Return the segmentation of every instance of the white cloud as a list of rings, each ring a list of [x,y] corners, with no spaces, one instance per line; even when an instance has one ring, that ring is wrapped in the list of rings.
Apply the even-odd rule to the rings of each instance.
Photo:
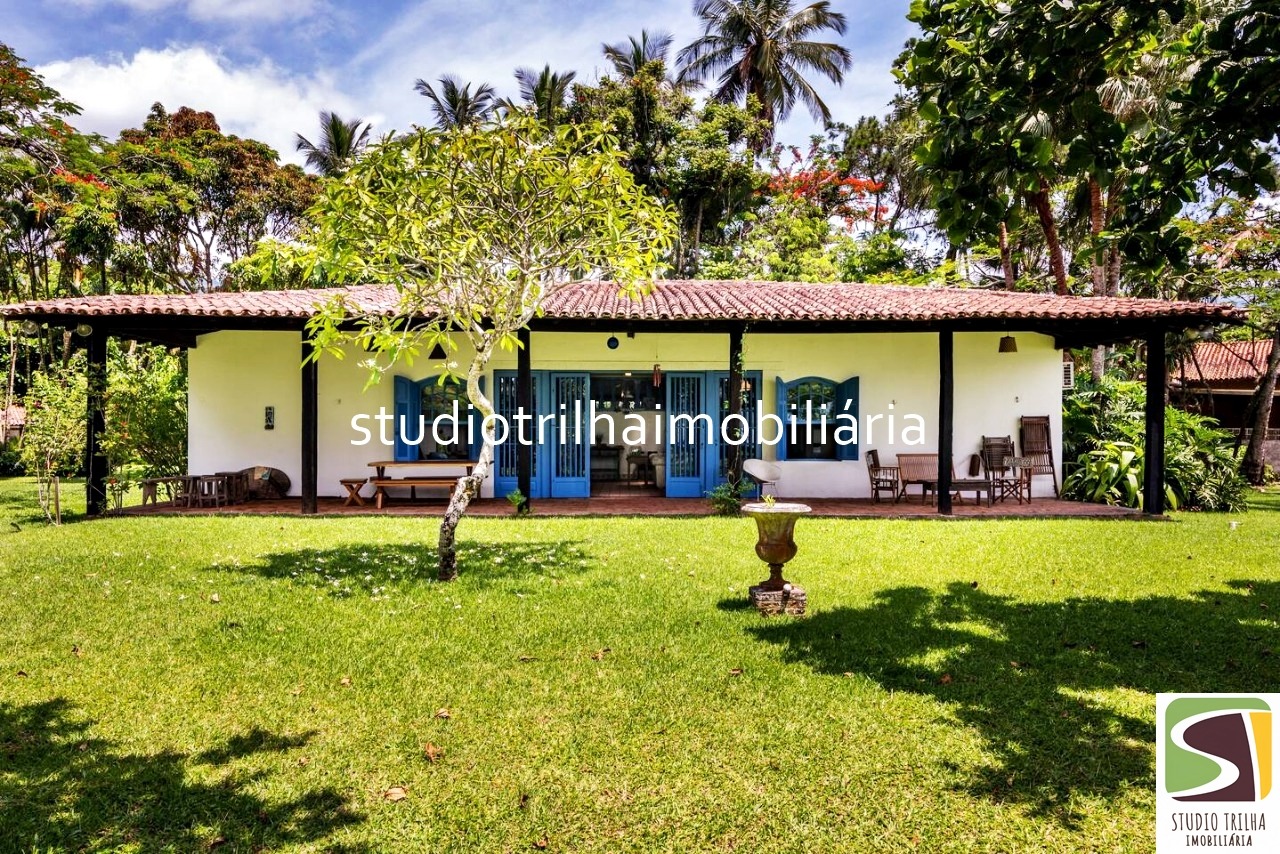
[[[468,81],[492,83],[501,95],[516,95],[512,73],[515,67],[552,65],[555,70],[577,70],[579,82],[590,82],[610,69],[601,54],[600,44],[622,41],[646,28],[671,30],[675,37],[671,55],[702,33],[700,22],[690,14],[691,0],[654,0],[648,3],[567,3],[563,0],[527,0],[519,5],[499,0],[475,0],[466,4],[414,3],[351,60],[349,78],[365,80],[361,97],[365,107],[386,114],[396,128],[432,121],[425,100],[413,92],[412,82],[419,77],[431,80],[450,72]],[[852,124],[862,115],[883,115],[896,87],[889,67],[913,26],[890,12],[890,27],[878,19],[885,10],[867,11],[847,3],[838,3],[850,17],[850,37],[836,38],[852,49],[855,64],[840,87],[815,74],[809,77],[837,120]],[[810,135],[822,130],[800,103],[779,129],[779,140],[802,145]],[[905,0],[887,0],[892,5],[905,7]]]
[[[188,16],[198,21],[233,21],[277,22],[301,18],[315,12],[321,4],[318,0],[73,0],[74,4],[82,8],[95,9],[113,6],[122,6],[134,12],[151,13],[176,7],[182,7]]]
[[[115,57],[104,60],[88,57],[50,63],[36,69],[51,86],[82,107],[82,114],[74,122],[79,129],[114,138],[122,128],[139,127],[154,102],[159,101],[172,111],[183,105],[215,113],[223,132],[264,141],[276,149],[286,161],[302,162],[294,149],[294,134],[300,132],[314,139],[320,110],[332,110],[346,117],[362,115],[379,130],[386,130],[379,118],[363,113],[352,99],[341,93],[333,78],[321,75],[309,77],[291,74],[268,61],[238,68],[224,57],[199,46],[139,50],[132,58]]]

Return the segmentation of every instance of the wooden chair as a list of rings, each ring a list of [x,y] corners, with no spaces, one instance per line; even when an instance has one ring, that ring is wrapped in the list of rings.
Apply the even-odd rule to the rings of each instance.
[[[1003,501],[1010,497],[1016,498],[1022,504],[1022,480],[1021,473],[1013,468],[1010,462],[1014,457],[1014,444],[1011,436],[999,437],[991,437],[983,436],[981,441],[980,460],[987,477],[992,481],[992,501]]]
[[[171,478],[169,483],[170,493],[170,502],[172,507],[191,507],[196,505],[198,496],[198,477],[186,475]]]
[[[1050,420],[1048,416],[1023,416],[1020,420],[1020,440],[1023,457],[1028,458],[1032,461],[1030,476],[1049,475],[1052,479],[1055,498],[1060,495],[1053,455],[1051,437]]]
[[[228,502],[228,483],[225,475],[206,475],[196,478],[196,500],[199,507],[211,506],[215,507],[226,506]]]
[[[886,490],[897,504],[899,497],[899,484],[900,472],[898,466],[884,466],[880,463],[878,451],[870,448],[866,453],[866,459],[873,503],[879,503],[880,493]]]
[[[1021,504],[1021,474],[1012,467],[1010,461],[1013,457],[1012,449],[1002,444],[987,444],[984,436],[982,448],[978,456],[986,476],[992,483],[992,501],[1003,501],[1010,497],[1015,497]]]

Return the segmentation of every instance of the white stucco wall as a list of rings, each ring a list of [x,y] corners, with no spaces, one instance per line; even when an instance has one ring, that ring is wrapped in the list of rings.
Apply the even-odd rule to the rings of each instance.
[[[190,354],[190,469],[197,474],[262,464],[287,472],[297,495],[300,476],[300,341],[298,333],[230,331],[203,335]],[[841,334],[745,335],[745,368],[763,373],[762,401],[769,412],[775,399],[775,376],[788,381],[813,374],[837,381],[860,376],[861,449],[877,448],[886,464],[899,452],[937,451],[938,354],[936,334]],[[961,472],[984,435],[1016,435],[1020,415],[1049,415],[1057,466],[1061,470],[1061,354],[1048,336],[1015,332],[1019,353],[998,354],[999,333],[959,333],[955,335],[955,458]],[[533,333],[531,346],[533,367],[540,370],[631,371],[643,378],[659,363],[664,371],[725,370],[728,356],[727,335],[639,333],[632,339],[619,332],[620,347],[608,350],[603,333]],[[319,494],[340,495],[339,478],[368,475],[368,462],[392,457],[392,449],[376,444],[353,448],[352,415],[394,409],[391,378],[365,391],[367,374],[354,350],[343,361],[326,356],[319,365]],[[785,461],[777,494],[786,497],[868,496],[865,462]],[[907,414],[923,415],[926,427],[924,445],[903,445],[900,433]],[[437,372],[422,358],[414,367],[401,366],[397,371],[416,380]],[[515,354],[501,353],[490,368],[514,370]],[[275,430],[263,430],[264,406],[275,406]],[[1036,494],[1052,494],[1049,478],[1036,478]],[[895,414],[895,436],[887,435],[889,412]],[[887,417],[871,424],[869,418],[879,412]]]

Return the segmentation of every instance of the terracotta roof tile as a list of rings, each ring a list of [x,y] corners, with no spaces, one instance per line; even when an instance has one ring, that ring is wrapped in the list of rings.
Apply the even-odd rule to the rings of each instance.
[[[1256,381],[1265,369],[1272,347],[1271,340],[1256,341],[1208,342],[1197,343],[1193,357],[1186,360],[1183,365],[1188,381],[1194,383],[1206,383],[1230,381]]]
[[[1224,305],[1125,298],[1070,297],[973,289],[846,284],[815,284],[737,281],[664,280],[639,301],[621,295],[613,282],[582,282],[562,289],[547,302],[546,317],[561,319],[803,321],[894,321],[907,323],[970,319],[1058,319],[1067,320],[1184,319],[1198,323],[1230,322],[1239,318],[1236,310]],[[339,289],[249,292],[214,292],[186,295],[150,296],[120,295],[53,300],[0,306],[0,315],[15,318],[34,316],[43,318],[152,315],[202,317],[308,318],[317,305],[342,293],[358,311],[393,314],[397,302],[395,290],[388,286],[360,286]]]

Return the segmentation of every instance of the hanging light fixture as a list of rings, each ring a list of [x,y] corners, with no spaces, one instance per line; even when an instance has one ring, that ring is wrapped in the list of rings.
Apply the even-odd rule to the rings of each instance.
[[[1005,335],[999,340],[998,353],[1017,353],[1018,349],[1017,345],[1016,338],[1011,335]]]
[[[652,382],[654,388],[658,388],[662,385],[663,375],[660,364],[655,363],[653,367]]]
[[[93,332],[93,328],[90,324],[82,323],[74,327],[74,331],[77,336],[84,337],[89,337]]]
[[[434,361],[441,362],[447,358],[447,355],[441,343],[437,342],[429,354],[429,358]]]
[[[40,330],[39,324],[32,320],[28,319],[21,324],[21,329],[24,334],[30,337],[39,334]]]
[[[616,335],[611,335],[607,340],[606,344],[609,349],[614,350],[618,349],[620,342]]]

